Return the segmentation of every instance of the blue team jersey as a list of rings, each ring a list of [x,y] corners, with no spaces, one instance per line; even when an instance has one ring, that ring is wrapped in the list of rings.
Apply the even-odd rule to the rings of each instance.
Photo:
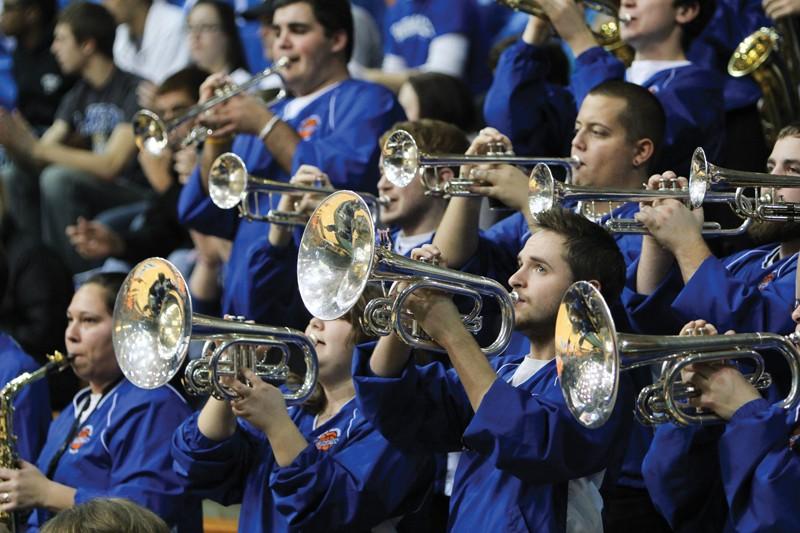
[[[618,458],[618,443],[629,426],[630,390],[624,378],[617,405],[609,423],[599,429],[589,430],[579,424],[566,407],[557,376],[555,361],[550,361],[527,380],[515,388],[509,383],[523,356],[498,357],[490,361],[498,377],[485,395],[478,410],[474,412],[455,371],[437,363],[420,367],[409,363],[398,378],[380,378],[371,373],[369,365],[370,344],[357,347],[354,372],[357,396],[367,416],[390,441],[403,448],[440,452],[462,451],[454,479],[448,527],[449,531],[565,531],[569,481],[600,473]]]
[[[187,496],[181,481],[171,468],[172,460],[165,440],[192,411],[180,395],[168,385],[154,390],[139,389],[124,378],[105,394],[83,423],[77,423],[77,416],[88,402],[91,389],[82,390],[52,424],[45,444],[35,465],[45,474],[50,467],[51,461],[64,449],[52,475],[51,480],[76,488],[75,503],[79,504],[95,498],[127,498],[153,511],[178,531],[195,532],[201,529],[200,502]],[[29,520],[30,529],[37,530],[52,514],[43,509],[35,509]],[[67,443],[70,434],[75,435]]]
[[[185,421],[173,435],[174,469],[187,481],[190,491],[225,504],[242,503],[238,531],[366,531],[385,520],[412,510],[425,494],[432,479],[432,462],[429,456],[400,451],[385,440],[364,417],[356,401],[352,399],[331,419],[316,428],[316,415],[297,407],[290,408],[290,416],[309,444],[288,467],[279,467],[276,463],[270,445],[264,434],[245,421],[239,420],[236,431],[231,438],[220,442],[207,439],[197,428],[197,413]]]
[[[800,501],[796,488],[800,480],[800,460],[795,440],[798,426],[798,414],[796,410],[789,411],[763,398],[744,404],[724,426],[709,428],[697,427],[681,428],[671,425],[658,428],[653,445],[645,460],[644,469],[645,479],[654,503],[673,528],[683,531],[712,530],[741,533],[760,532],[780,533],[800,530],[800,515],[796,512]]]
[[[660,100],[666,116],[666,127],[663,146],[656,170],[673,170],[680,175],[687,175],[693,151],[699,146],[704,147],[711,160],[716,160],[723,145],[724,118],[723,77],[719,72],[693,64],[660,70],[642,84]],[[579,107],[587,94],[595,87],[605,81],[614,79],[625,80],[626,70],[624,64],[614,56],[600,47],[593,47],[579,55],[576,59],[570,85],[576,102]]]
[[[329,88],[295,114],[285,112],[292,100],[281,102],[273,110],[302,136],[293,158],[291,175],[283,170],[257,137],[248,135],[236,135],[232,149],[244,160],[250,174],[287,182],[302,164],[314,165],[327,173],[334,187],[375,193],[378,179],[379,137],[395,123],[404,119],[403,111],[390,91],[376,84],[348,79]],[[268,323],[283,319],[286,311],[283,306],[275,306],[276,299],[271,294],[276,284],[266,283],[256,273],[260,267],[261,259],[254,257],[266,243],[269,225],[263,222],[250,222],[239,219],[235,210],[221,210],[214,205],[203,189],[197,168],[181,192],[178,209],[181,222],[203,233],[233,240],[230,258],[223,275],[222,313],[245,316],[258,322]],[[262,214],[266,214],[267,202],[261,202]],[[280,197],[275,194],[272,208],[276,207]]]
[[[13,403],[14,410],[13,419],[14,426],[12,433],[17,436],[16,447],[21,458],[32,463],[38,456],[47,434],[51,419],[51,410],[49,394],[46,378],[37,382],[29,384],[20,390]],[[0,332],[0,388],[23,373],[36,371],[40,367],[33,358],[26,353],[12,337],[5,333]]]

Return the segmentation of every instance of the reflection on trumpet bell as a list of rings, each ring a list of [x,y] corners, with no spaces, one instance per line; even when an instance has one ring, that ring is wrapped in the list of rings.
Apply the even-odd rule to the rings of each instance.
[[[322,179],[312,186],[282,182],[254,176],[248,173],[247,167],[240,157],[233,153],[227,152],[216,158],[209,170],[209,194],[214,204],[223,209],[237,207],[241,216],[250,220],[266,221],[274,224],[306,226],[308,216],[305,212],[295,211],[282,211],[270,208],[266,215],[262,215],[259,199],[262,194],[268,195],[268,206],[274,205],[272,194],[296,194],[329,195],[337,189],[322,185]],[[358,193],[368,204],[374,216],[378,217],[378,205],[388,205],[389,199],[383,196],[377,197],[369,193]]]
[[[497,300],[500,307],[502,326],[495,340],[482,350],[488,355],[500,354],[508,344],[514,323],[513,299],[503,286],[491,279],[463,273],[395,254],[386,247],[376,245],[374,221],[364,201],[352,191],[338,191],[325,199],[313,213],[307,225],[300,244],[297,267],[299,291],[306,307],[312,315],[324,320],[331,320],[342,316],[355,306],[369,283],[389,282],[393,284],[384,297],[370,300],[360,321],[366,330],[379,335],[385,335],[393,331],[405,342],[414,347],[438,351],[444,350],[420,331],[405,305],[406,301],[414,291],[427,288],[464,296],[472,301],[472,310],[461,318],[466,328],[474,332],[480,329],[483,296]],[[393,282],[400,281],[409,283],[403,288]]]
[[[145,109],[138,111],[133,119],[134,136],[137,147],[154,155],[158,155],[170,145],[170,137],[177,127],[235,96],[244,92],[255,86],[267,77],[276,73],[287,66],[291,60],[285,56],[280,58],[270,67],[256,74],[243,84],[222,91],[202,104],[193,106],[180,115],[166,122],[153,112]]]
[[[580,281],[572,285],[564,295],[557,316],[555,339],[557,363],[562,390],[568,407],[579,422],[589,428],[600,427],[608,421],[614,409],[622,371],[654,364],[664,364],[660,379],[652,386],[644,389],[637,400],[637,409],[641,418],[651,423],[672,422],[683,425],[722,421],[715,415],[696,411],[687,402],[695,391],[681,382],[681,370],[692,364],[744,359],[755,361],[755,371],[747,377],[757,387],[767,386],[770,380],[764,369],[763,359],[757,350],[775,349],[784,356],[792,375],[791,389],[781,405],[789,410],[799,403],[798,387],[800,383],[800,351],[797,337],[792,335],[785,337],[770,333],[757,333],[711,336],[668,336],[621,334],[617,332],[608,307],[598,290],[588,282]]]
[[[292,363],[290,358],[293,353],[300,353],[305,371],[298,386],[283,393],[289,403],[300,403],[312,393],[317,377],[317,361],[313,344],[303,333],[289,328],[258,325],[239,320],[225,320],[192,313],[187,284],[175,267],[165,259],[151,258],[136,265],[126,278],[118,294],[114,309],[112,338],[118,363],[125,377],[138,387],[152,389],[168,383],[179,370],[187,354],[190,340],[213,341],[204,348],[203,357],[186,365],[185,380],[187,391],[196,394],[211,394],[224,399],[234,399],[236,394],[224,383],[224,378],[238,378],[242,368],[250,368],[262,379],[275,383],[283,381],[302,365]],[[281,356],[277,363],[270,363],[270,349],[277,349]]]
[[[426,154],[420,151],[414,137],[405,130],[396,130],[387,138],[382,151],[383,160],[382,167],[386,178],[397,187],[406,187],[427,168],[446,167],[457,167],[461,165],[484,164],[504,164],[529,166],[541,163],[562,166],[567,169],[568,177],[574,167],[580,164],[578,157],[558,158],[540,158],[517,156],[500,151],[496,147],[489,153],[482,155],[444,154]],[[457,180],[451,180],[443,184],[424,176],[422,182],[427,194],[443,196],[478,196],[468,189],[477,183],[466,175]]]

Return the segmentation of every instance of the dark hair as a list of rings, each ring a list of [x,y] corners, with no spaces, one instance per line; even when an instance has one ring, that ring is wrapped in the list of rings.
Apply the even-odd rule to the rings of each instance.
[[[654,146],[654,153],[648,162],[648,167],[652,167],[655,162],[662,147],[666,125],[666,117],[663,107],[658,99],[647,89],[638,85],[620,80],[610,80],[600,84],[591,90],[588,94],[621,99],[626,104],[618,119],[625,130],[627,140],[632,143],[645,138],[650,139]]]
[[[469,88],[462,80],[446,74],[434,72],[426,72],[412,75],[408,78],[408,82],[414,90],[419,100],[420,118],[436,119],[454,124],[466,132],[474,129],[476,114],[475,105]]]
[[[127,275],[120,272],[101,272],[91,276],[84,282],[82,286],[93,284],[98,285],[106,291],[105,298],[106,307],[109,314],[113,313],[114,308],[117,295]]]
[[[40,16],[39,25],[45,28],[51,28],[54,23],[58,9],[57,0],[21,0],[19,4],[25,8],[35,8],[39,10]]]
[[[683,50],[687,50],[692,42],[705,28],[714,15],[716,8],[716,0],[673,0],[673,7],[687,7],[697,3],[699,10],[697,16],[690,21],[681,25],[682,29],[681,45]]]
[[[103,5],[82,1],[69,4],[58,16],[57,23],[69,26],[75,39],[79,44],[83,44],[90,40],[94,40],[98,52],[113,60],[113,48],[116,32],[116,22],[111,13]]]
[[[236,21],[236,14],[234,9],[229,3],[219,0],[198,0],[191,9],[192,10],[201,5],[208,5],[215,9],[220,21],[221,30],[225,35],[228,41],[226,61],[231,72],[240,69],[249,71],[249,68]]]
[[[208,72],[195,66],[189,66],[171,75],[160,84],[156,91],[156,95],[161,95],[173,92],[184,92],[192,97],[194,101],[199,100],[199,92],[200,86],[205,80],[209,76]]]
[[[63,510],[43,525],[41,529],[41,533],[168,533],[169,529],[166,523],[158,516],[150,510],[139,505],[130,500],[121,498],[96,498]]]
[[[563,257],[569,266],[573,276],[573,281],[585,281],[596,280],[600,283],[602,296],[609,302],[615,301],[619,296],[625,283],[625,262],[622,254],[613,237],[605,228],[572,211],[559,208],[555,208],[538,214],[531,231],[547,230],[564,237],[566,247]]]
[[[780,140],[786,137],[800,137],[800,122],[796,121],[783,127],[778,133],[776,140]]]
[[[347,43],[345,51],[345,62],[349,62],[352,56],[354,41],[354,28],[350,0],[273,0],[271,4],[273,14],[280,8],[296,3],[301,2],[308,4],[311,8],[315,18],[325,30],[325,34],[329,38],[335,33],[339,31],[344,31],[347,37]]]

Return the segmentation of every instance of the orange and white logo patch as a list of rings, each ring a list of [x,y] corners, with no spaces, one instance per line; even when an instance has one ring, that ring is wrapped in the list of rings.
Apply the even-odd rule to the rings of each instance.
[[[321,120],[319,115],[313,115],[308,117],[302,121],[297,130],[299,136],[304,140],[309,139],[316,131],[320,124]]]
[[[87,425],[82,427],[78,433],[72,441],[69,446],[69,453],[74,454],[78,452],[80,448],[90,440],[93,433],[93,425]]]
[[[316,440],[315,443],[316,448],[321,451],[328,451],[338,443],[341,432],[339,428],[334,428],[321,434]]]

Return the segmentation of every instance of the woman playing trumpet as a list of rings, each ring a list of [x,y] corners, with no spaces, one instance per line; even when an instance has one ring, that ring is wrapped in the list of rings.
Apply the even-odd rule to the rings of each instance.
[[[326,322],[313,317],[304,332],[314,341],[319,363],[318,391],[305,404],[288,408],[279,389],[263,381],[248,369],[229,386],[240,396],[231,402],[210,398],[201,411],[184,422],[173,437],[173,453],[177,470],[188,480],[192,491],[225,504],[242,503],[238,531],[285,531],[299,529],[310,531],[367,531],[382,522],[415,509],[429,488],[433,473],[431,458],[401,451],[389,444],[363,416],[356,401],[350,368],[354,346],[366,338],[357,325],[364,306],[360,305],[344,317]]]

